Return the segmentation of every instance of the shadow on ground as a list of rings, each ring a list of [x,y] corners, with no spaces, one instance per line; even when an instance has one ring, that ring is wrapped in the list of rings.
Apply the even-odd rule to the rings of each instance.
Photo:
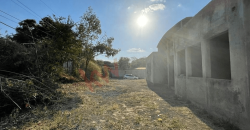
[[[226,130],[240,130],[239,128],[229,122],[229,121],[218,118],[211,115],[205,111],[205,109],[200,108],[196,106],[189,101],[181,98],[175,95],[175,91],[167,86],[166,84],[153,84],[147,81],[147,85],[149,89],[150,89],[163,99],[164,99],[164,101],[168,103],[173,107],[186,107],[190,109],[199,119],[205,123],[211,128],[213,128],[212,125],[212,124],[206,122],[212,122],[213,124],[213,125],[224,128]]]

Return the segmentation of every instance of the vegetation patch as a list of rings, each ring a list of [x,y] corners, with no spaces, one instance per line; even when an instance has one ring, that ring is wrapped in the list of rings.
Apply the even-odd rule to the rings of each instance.
[[[34,105],[41,104],[47,105],[54,104],[54,101],[58,99],[62,96],[62,93],[61,93],[57,91],[53,91],[59,88],[59,85],[54,83],[49,80],[45,80],[39,81],[40,80],[34,78],[16,79],[10,78],[0,77],[0,88],[1,86],[0,101],[1,105],[0,110],[0,115],[3,116],[10,114],[11,111],[16,108],[20,111],[20,110],[32,108]]]
[[[201,115],[197,116],[195,113],[199,112],[199,109],[190,110],[190,109],[184,106],[174,106],[173,103],[177,105],[184,102],[180,100],[175,100],[173,96],[167,100],[172,100],[171,104],[165,101],[146,86],[145,80],[117,80],[111,79],[109,83],[102,87],[96,86],[93,87],[94,91],[92,93],[87,86],[83,85],[76,86],[73,84],[64,84],[57,90],[63,93],[65,97],[60,99],[56,104],[46,107],[37,107],[25,115],[20,114],[16,120],[17,120],[16,124],[6,124],[6,119],[0,123],[6,125],[2,128],[15,129],[21,128],[24,129],[101,129],[105,130],[116,129],[143,129],[175,130],[188,129],[192,130],[197,129],[210,129],[223,130],[224,128],[213,123],[215,121]],[[20,122],[18,118],[26,116],[30,118],[25,122]]]

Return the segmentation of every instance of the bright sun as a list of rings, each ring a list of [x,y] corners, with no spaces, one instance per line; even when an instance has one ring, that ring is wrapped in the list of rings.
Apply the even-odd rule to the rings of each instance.
[[[137,24],[141,27],[145,26],[147,24],[148,20],[146,16],[142,15],[137,19]]]

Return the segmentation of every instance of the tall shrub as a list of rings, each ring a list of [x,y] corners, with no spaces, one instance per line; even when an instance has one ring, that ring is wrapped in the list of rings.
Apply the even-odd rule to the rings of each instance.
[[[92,61],[90,61],[87,69],[87,72],[85,72],[85,75],[88,80],[92,79],[91,78],[91,74],[92,74],[96,71],[98,71],[96,72],[102,75],[102,69],[99,65]],[[80,69],[84,70],[86,66],[86,59],[82,59],[81,62]],[[101,81],[101,77],[96,75],[95,73],[93,76],[93,79],[96,81]]]

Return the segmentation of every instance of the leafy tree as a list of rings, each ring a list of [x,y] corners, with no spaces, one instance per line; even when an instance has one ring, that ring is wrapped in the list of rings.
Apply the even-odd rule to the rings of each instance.
[[[16,33],[13,37],[13,40],[19,43],[33,43],[35,42],[34,40],[36,39],[32,38],[32,37],[34,33],[34,29],[35,29],[37,25],[35,20],[31,19],[27,19],[25,20],[24,20],[20,22],[19,21],[19,25],[21,26],[16,28]]]
[[[114,67],[114,64],[109,61],[104,61],[104,65],[110,67]]]
[[[125,70],[126,69],[130,68],[130,67],[129,63],[130,59],[126,57],[121,57],[118,62],[119,66],[119,69]]]
[[[56,74],[63,69],[62,67],[63,63],[69,61],[73,61],[76,66],[79,60],[79,56],[82,50],[82,46],[81,41],[77,40],[77,36],[73,29],[75,24],[69,16],[68,19],[61,17],[56,17],[55,15],[52,17],[48,16],[41,19],[38,24],[33,20],[27,19],[19,23],[20,27],[16,27],[16,33],[13,38],[16,42],[23,43],[35,43],[35,46],[32,48],[28,48],[28,52],[32,52],[30,57],[36,57],[35,61],[30,62],[36,62],[36,67],[31,67],[31,71],[35,73],[40,76],[42,71],[44,76],[51,76]]]
[[[60,71],[62,68],[63,63],[69,61],[73,61],[74,64],[79,64],[79,56],[82,50],[82,46],[81,41],[77,40],[77,36],[75,32],[74,32],[72,28],[74,27],[75,23],[68,16],[68,19],[67,19],[63,17],[59,17],[53,16],[53,18],[51,17],[47,17],[43,18],[40,22],[42,28],[43,26],[44,30],[50,30],[50,33],[54,35],[52,37],[48,37],[40,42],[39,44],[42,48],[40,53],[41,55],[41,61],[47,61],[45,62],[41,62],[45,65],[41,65],[45,67],[44,70],[46,70],[46,72],[51,72]]]
[[[131,68],[146,67],[146,58],[144,57],[138,59],[135,57],[130,58],[132,59],[131,66]]]
[[[100,66],[102,67],[104,64],[105,63],[101,60],[96,60],[96,63]]]
[[[32,102],[45,104],[50,103],[54,103],[61,98],[62,94],[56,90],[59,86],[52,81],[60,74],[58,73],[62,68],[62,64],[67,61],[71,61],[75,62],[79,61],[79,56],[82,51],[82,45],[81,41],[77,40],[77,34],[73,31],[74,23],[70,18],[57,17],[53,17],[45,17],[40,21],[40,25],[36,24],[36,20],[25,20],[19,23],[21,26],[16,28],[17,33],[15,34],[13,38],[16,42],[12,41],[8,36],[4,37],[0,37],[0,71],[0,75],[4,77],[10,77],[11,80],[2,78],[2,84],[5,89],[0,93],[0,99],[2,99],[0,102],[0,114],[2,114],[3,110],[2,108],[10,110],[14,108],[11,104],[16,104],[20,109],[26,107],[30,107],[30,102],[33,106]],[[19,43],[32,43],[36,46],[32,47],[26,47]],[[49,33],[49,35],[41,32],[44,30]],[[32,35],[34,38],[30,37],[24,34]],[[98,72],[102,71],[100,66]],[[33,64],[37,62],[38,60],[39,64]],[[49,24],[44,21],[49,21]]]
[[[32,67],[32,61],[34,61],[33,57],[30,56],[31,52],[27,52],[27,48],[15,42],[9,40],[5,37],[6,38],[0,38],[0,59],[1,63],[0,66],[1,70],[5,70],[15,72],[21,73],[19,72],[26,73],[28,72],[28,68]],[[2,73],[1,71],[0,73]]]
[[[83,47],[83,51],[81,55],[83,57],[86,59],[85,68],[85,72],[87,72],[88,65],[91,60],[94,60],[95,57],[99,55],[105,54],[106,57],[115,56],[120,50],[112,48],[112,43],[114,39],[113,37],[107,37],[105,34],[100,40],[100,36],[102,32],[101,27],[100,21],[97,17],[93,12],[91,7],[89,7],[85,14],[82,16],[80,21],[76,28],[79,40],[81,40]]]
[[[20,22],[19,23],[19,27],[16,28],[16,33],[13,37],[12,40],[13,40],[19,43],[34,43],[44,39],[51,39],[56,35],[54,35],[56,30],[57,31],[59,30],[54,26],[55,22],[56,21],[60,21],[66,18],[61,17],[57,18],[54,14],[52,19],[50,16],[42,18],[39,22],[39,24],[37,24],[35,20],[31,19],[27,19]],[[66,23],[69,24],[71,23]],[[54,17],[54,21],[53,19]]]

